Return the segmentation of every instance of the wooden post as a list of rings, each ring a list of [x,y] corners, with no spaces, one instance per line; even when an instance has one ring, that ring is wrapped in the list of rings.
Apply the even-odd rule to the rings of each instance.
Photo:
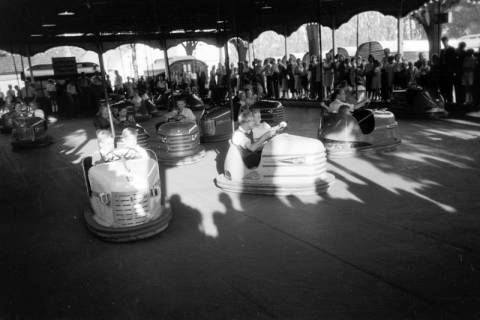
[[[321,88],[318,88],[319,96],[320,100],[323,100],[325,96],[323,88],[324,88],[324,83],[323,85],[324,80],[323,59],[323,49],[322,40],[321,25],[322,24],[318,23],[319,41],[319,53],[318,62],[320,65],[320,84]]]
[[[334,57],[336,53],[335,38],[335,16],[332,16],[332,53]]]
[[[26,80],[25,68],[23,58],[23,56],[20,56],[21,65],[22,69],[22,72],[24,76],[24,79]],[[27,97],[29,94],[30,86],[26,84],[26,81],[23,82],[25,82],[25,93]]]
[[[231,84],[231,74],[232,70],[230,68],[229,56],[228,45],[228,39],[229,38],[225,37],[225,44],[224,48],[225,54],[225,65],[227,81],[228,89],[229,100],[231,113],[231,118],[232,134],[235,130],[234,107],[233,102],[233,92]]]
[[[438,36],[437,45],[438,49],[437,53],[439,57],[440,56],[441,50],[441,43],[440,45],[442,34],[441,36],[442,30],[442,26],[439,20],[439,16],[441,12],[441,1],[437,1],[437,17],[435,18],[435,22],[438,29]]]
[[[361,13],[357,14],[356,25],[356,45],[358,51],[359,43],[359,20],[360,14]]]
[[[403,4],[403,0],[401,0],[400,3],[399,13],[397,19],[397,54],[402,54],[403,52],[403,37],[402,18]]]
[[[164,54],[165,68],[166,80],[170,82],[171,81],[171,77],[169,63],[168,52],[167,41],[165,37],[164,38],[163,40]]]
[[[99,39],[97,45],[98,55],[99,59],[102,81],[104,92],[105,102],[107,107],[109,118],[111,132],[113,137],[115,137],[115,130],[113,122],[113,119],[110,107],[108,93],[106,83],[106,74],[104,65],[103,54],[103,46]]]
[[[32,67],[31,58],[30,49],[30,45],[27,45],[27,52],[28,62],[30,74],[30,79],[31,83],[34,83],[35,79],[34,80],[34,75]]]
[[[324,83],[323,85],[324,79],[323,58],[323,50],[321,26],[321,10],[322,0],[318,0],[317,13],[318,22],[319,44],[319,51],[318,62],[320,66],[320,88],[318,88],[318,95],[319,93],[318,99],[323,100],[325,96],[324,89]],[[313,80],[316,82],[316,79]]]
[[[13,53],[11,53],[12,60],[13,62],[14,70],[17,82],[17,86],[20,87],[19,77],[18,76],[18,72],[16,64],[15,58]]]

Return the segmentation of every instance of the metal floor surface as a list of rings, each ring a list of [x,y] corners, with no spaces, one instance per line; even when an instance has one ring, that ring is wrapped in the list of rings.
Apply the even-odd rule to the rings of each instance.
[[[449,119],[437,121],[399,120],[403,143],[396,151],[353,158],[330,161],[329,169],[336,177],[336,183],[326,195],[308,197],[277,197],[227,194],[216,188],[212,180],[221,171],[228,143],[206,145],[207,155],[201,162],[189,166],[160,169],[165,179],[164,192],[173,209],[173,220],[165,233],[151,239],[127,244],[113,244],[102,242],[87,231],[82,216],[83,208],[88,205],[80,164],[81,159],[96,149],[92,121],[88,119],[60,120],[48,130],[57,142],[48,148],[12,152],[7,135],[0,136],[0,319],[475,319],[480,316],[480,122]],[[317,110],[288,108],[289,134],[315,137],[319,114]],[[145,125],[152,133],[155,121],[151,120]]]

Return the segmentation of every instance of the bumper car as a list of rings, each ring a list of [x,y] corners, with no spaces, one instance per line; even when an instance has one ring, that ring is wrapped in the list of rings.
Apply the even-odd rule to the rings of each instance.
[[[268,123],[269,125],[274,126],[278,125],[281,121],[286,121],[285,107],[278,101],[266,100],[262,100],[255,103],[250,109],[260,109],[261,115],[262,120]]]
[[[204,115],[200,121],[201,137],[200,139],[202,143],[209,143],[216,142],[225,141],[229,139],[231,135],[231,112],[229,109],[221,107],[216,107],[205,111]]]
[[[172,212],[168,205],[161,205],[161,193],[159,168],[154,153],[150,152],[150,157],[146,159],[121,160],[94,165],[92,165],[92,157],[88,157],[83,160],[83,168],[85,184],[90,204],[84,211],[84,216],[88,229],[103,240],[114,242],[127,242],[147,238],[155,235],[166,229],[172,216]]]
[[[329,158],[335,158],[348,157],[363,152],[370,151],[393,150],[401,141],[398,130],[398,125],[393,114],[389,111],[366,109],[360,109],[351,114],[324,114],[321,119],[318,133],[318,137],[324,144],[327,150],[327,154]]]
[[[303,195],[319,194],[327,191],[334,181],[334,176],[326,171],[327,160],[324,146],[319,140],[292,135],[284,133],[273,138],[264,146],[258,167],[249,169],[245,164],[239,148],[230,141],[230,147],[225,159],[224,172],[216,178],[216,186],[228,192],[274,195],[305,194]]]
[[[14,111],[10,111],[8,112],[3,114],[0,118],[0,132],[3,133],[11,133],[11,132],[13,128],[13,118],[15,114],[15,112]]]
[[[167,165],[175,166],[191,164],[198,162],[205,156],[205,150],[200,144],[200,132],[196,123],[192,122],[168,122],[161,125],[157,128],[158,142],[158,155],[159,161]]]
[[[395,115],[402,117],[438,119],[448,116],[448,113],[445,108],[445,101],[441,94],[435,91],[418,86],[412,86],[405,90],[395,91],[393,97],[391,104],[388,109],[395,113]]]
[[[13,148],[27,148],[42,147],[50,145],[52,141],[51,137],[47,135],[47,124],[46,120],[38,117],[30,116],[18,116],[13,118],[12,139],[11,144]]]

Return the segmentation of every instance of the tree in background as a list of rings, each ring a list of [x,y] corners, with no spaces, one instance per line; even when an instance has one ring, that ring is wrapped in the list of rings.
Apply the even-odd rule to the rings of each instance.
[[[198,43],[198,41],[187,41],[183,43],[182,44],[183,48],[185,49],[187,57],[188,56],[192,56],[195,50]]]
[[[247,41],[241,40],[243,39],[236,37],[238,38],[234,38],[229,41],[235,48],[237,52],[239,61],[247,61],[248,45],[249,45]]]
[[[132,52],[132,63],[134,74],[134,76],[137,80],[139,76],[137,58],[136,49],[136,45],[134,42],[133,44],[129,44]]]
[[[421,8],[415,11],[411,14],[412,18],[422,25],[426,33],[429,42],[430,54],[439,53],[440,49],[440,38],[442,33],[441,26],[437,22],[437,16],[440,14],[448,13],[453,7],[459,4],[462,0],[441,0],[433,2],[427,3]]]

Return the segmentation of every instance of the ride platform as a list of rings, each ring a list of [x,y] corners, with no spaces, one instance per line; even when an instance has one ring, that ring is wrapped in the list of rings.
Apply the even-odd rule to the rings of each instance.
[[[49,126],[49,133],[57,142],[51,146],[17,153],[11,151],[10,135],[0,135],[0,193],[2,220],[0,224],[0,317],[7,319],[311,319],[475,319],[479,312],[478,293],[480,289],[480,225],[478,191],[480,187],[480,120],[472,118],[435,119],[435,121],[398,119],[402,144],[393,152],[330,160],[326,167],[337,179],[327,193],[311,195],[268,196],[225,192],[215,187],[214,178],[223,172],[223,165],[228,146],[227,142],[205,145],[205,159],[193,165],[171,168],[160,164],[161,188],[174,213],[168,228],[158,235],[141,241],[123,244],[106,243],[86,229],[82,209],[89,205],[81,172],[81,160],[98,149],[91,119],[62,120]],[[316,109],[286,107],[290,134],[316,138],[320,112]],[[155,120],[145,122],[146,129],[153,133]]]

